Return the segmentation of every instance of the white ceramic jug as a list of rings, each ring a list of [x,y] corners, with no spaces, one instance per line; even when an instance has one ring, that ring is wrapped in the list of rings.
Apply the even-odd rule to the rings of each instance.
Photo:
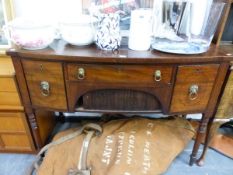
[[[128,47],[133,50],[143,51],[149,49],[151,44],[152,23],[152,10],[148,9],[136,9],[138,10],[133,10],[131,13],[130,33],[129,36]]]

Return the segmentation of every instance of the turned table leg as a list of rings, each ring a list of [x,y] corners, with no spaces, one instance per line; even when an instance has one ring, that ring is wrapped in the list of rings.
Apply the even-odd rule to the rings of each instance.
[[[36,119],[36,117],[34,113],[29,113],[28,115],[27,113],[29,124],[30,122],[30,127],[32,132],[36,147],[38,149],[42,148],[42,143],[39,131],[38,125]]]

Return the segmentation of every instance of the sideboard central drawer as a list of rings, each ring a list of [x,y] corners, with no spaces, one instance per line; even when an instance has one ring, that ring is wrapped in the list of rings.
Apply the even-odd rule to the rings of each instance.
[[[121,84],[136,84],[142,86],[157,86],[170,85],[171,81],[173,66],[153,66],[147,65],[143,66],[139,65],[99,65],[77,64],[67,64],[68,74],[68,79],[71,81],[82,81],[88,83],[101,83],[106,84],[110,83]]]

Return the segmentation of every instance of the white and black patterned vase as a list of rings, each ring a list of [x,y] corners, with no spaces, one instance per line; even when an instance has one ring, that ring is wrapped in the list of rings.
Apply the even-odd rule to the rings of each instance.
[[[119,14],[115,13],[111,13],[109,14],[102,14],[98,16],[98,20],[97,31],[95,37],[95,42],[98,47],[103,50],[116,50],[119,48],[121,40],[120,29],[119,21],[120,23],[120,18]]]

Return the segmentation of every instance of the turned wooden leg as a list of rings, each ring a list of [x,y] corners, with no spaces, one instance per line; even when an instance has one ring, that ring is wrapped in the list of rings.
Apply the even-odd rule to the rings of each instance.
[[[194,145],[192,152],[191,156],[190,154],[190,158],[189,165],[192,166],[195,162],[196,164],[197,157],[197,153],[199,149],[203,135],[204,134],[205,134],[207,124],[209,120],[208,118],[203,116],[197,132],[197,133]]]
[[[203,151],[201,156],[197,161],[197,165],[202,166],[204,165],[204,162],[208,147],[209,147],[209,143],[210,141],[218,130],[218,128],[219,128],[221,124],[219,123],[212,125],[214,120],[214,118],[211,118],[208,123],[207,128],[205,139]]]
[[[33,113],[27,113],[27,115],[30,126],[33,136],[35,143],[35,144],[37,148],[38,149],[42,147],[42,143],[40,135],[39,130],[37,123],[35,114]]]

